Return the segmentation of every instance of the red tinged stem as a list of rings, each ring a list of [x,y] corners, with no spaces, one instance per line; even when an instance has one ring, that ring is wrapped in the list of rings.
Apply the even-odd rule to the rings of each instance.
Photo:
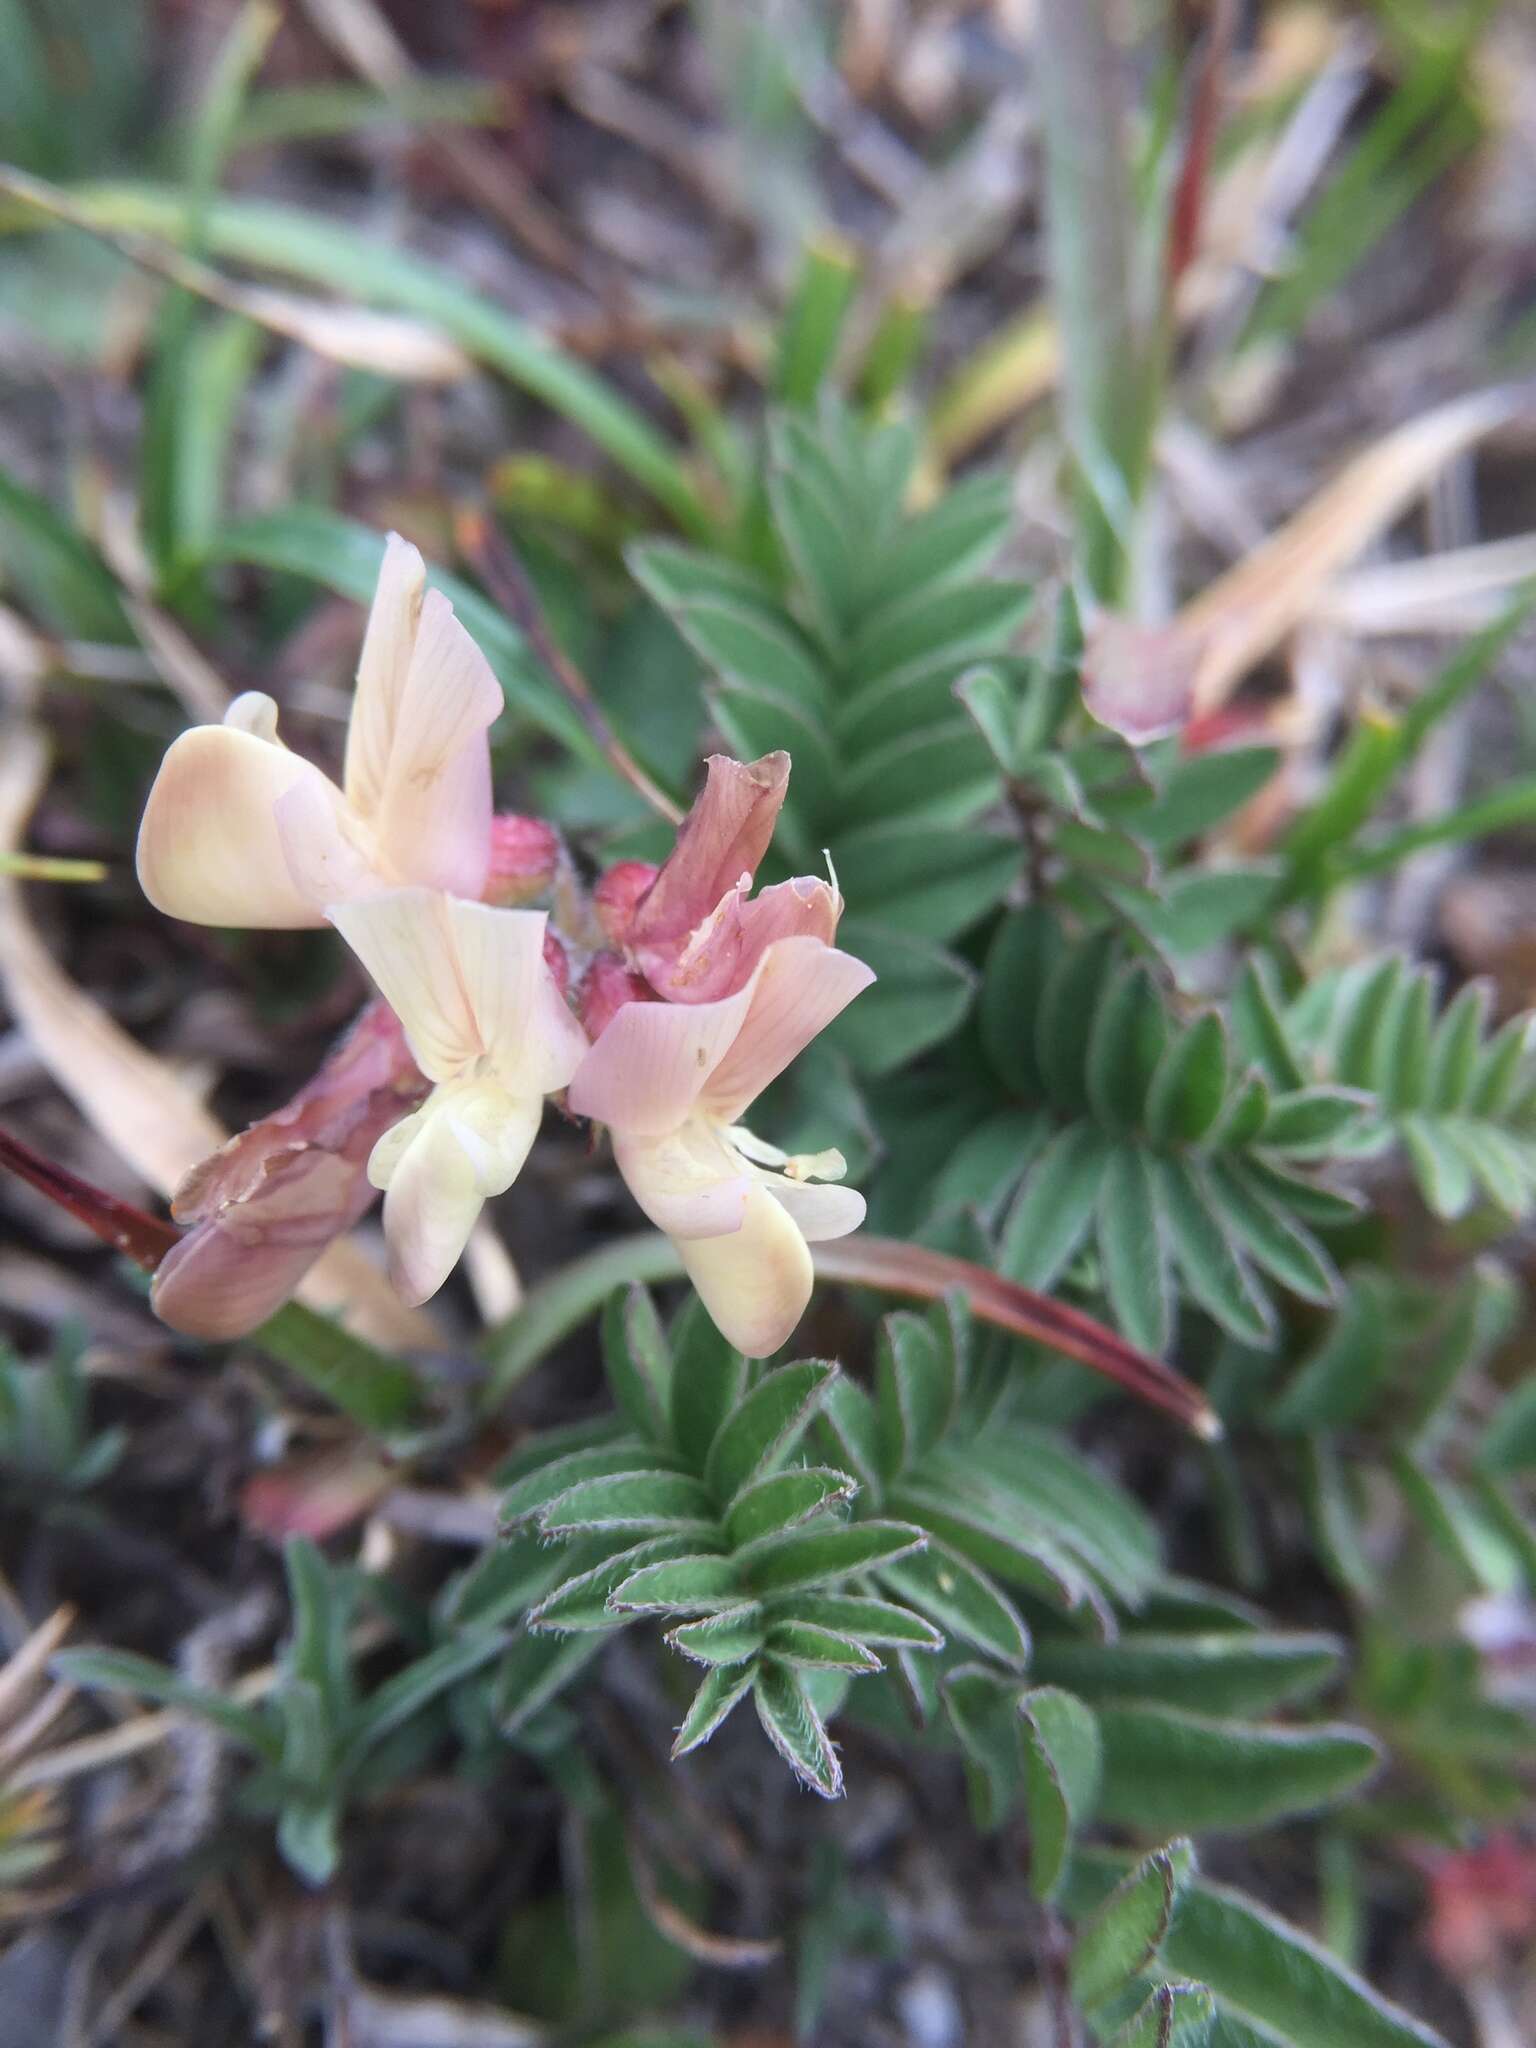
[[[1171,318],[1173,294],[1198,251],[1212,156],[1220,115],[1221,89],[1236,25],[1236,12],[1230,0],[1216,0],[1196,76],[1185,146],[1171,203],[1166,258],[1166,286]]]
[[[1045,1345],[1103,1375],[1146,1402],[1177,1418],[1197,1435],[1212,1441],[1222,1434],[1220,1421],[1198,1388],[1162,1362],[1141,1351],[1083,1312],[1026,1288],[972,1262],[895,1239],[856,1234],[847,1239],[817,1244],[812,1251],[820,1277],[923,1300],[937,1300],[954,1288],[964,1293],[977,1317],[993,1325]]]
[[[131,1259],[147,1272],[153,1272],[183,1234],[171,1223],[154,1218],[134,1205],[114,1196],[41,1155],[13,1135],[0,1128],[0,1166],[10,1170],[90,1229],[97,1237]]]

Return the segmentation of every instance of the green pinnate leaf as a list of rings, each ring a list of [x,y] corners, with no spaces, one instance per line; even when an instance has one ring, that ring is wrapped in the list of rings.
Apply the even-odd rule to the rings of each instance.
[[[1019,1700],[1023,1754],[1023,1787],[1030,1842],[1030,1884],[1037,1898],[1052,1898],[1067,1867],[1076,1831],[1092,1817],[1097,1801],[1102,1769],[1102,1751],[1096,1717],[1089,1706],[1070,1692],[1045,1684],[1026,1691]]]
[[[964,707],[1002,774],[1011,777],[1017,774],[1021,765],[1018,744],[1019,706],[1016,694],[998,667],[979,665],[966,671],[954,685],[954,694]]]
[[[1052,969],[1039,998],[1035,1050],[1039,1073],[1050,1098],[1060,1108],[1082,1111],[1088,1109],[1087,1070],[1090,1038],[1084,1024],[1097,1014],[1115,958],[1116,939],[1106,931],[1067,946]]]
[[[1086,1071],[1087,1096],[1095,1118],[1110,1128],[1135,1131],[1144,1125],[1149,1092],[1167,1047],[1168,1016],[1148,968],[1138,961],[1122,968],[1107,988],[1091,1024]]]
[[[1267,1296],[1256,1283],[1245,1258],[1229,1233],[1216,1195],[1200,1163],[1167,1156],[1152,1162],[1159,1209],[1165,1221],[1174,1261],[1189,1293],[1220,1325],[1241,1341],[1266,1347],[1274,1334],[1274,1314]]]
[[[1006,539],[1011,517],[1011,478],[1001,471],[968,477],[902,525],[880,550],[868,550],[860,599],[864,610],[876,611],[912,592],[924,595],[985,568]]]
[[[1206,2048],[1216,2016],[1216,2002],[1208,1988],[1196,1983],[1163,1984],[1155,1989],[1127,2023],[1112,2036],[1108,2048]]]
[[[696,1296],[690,1296],[674,1323],[671,1335],[673,1358],[670,1425],[673,1440],[688,1468],[701,1473],[718,1431],[742,1399],[748,1380],[748,1363],[719,1332]]]
[[[1259,1142],[1268,1149],[1299,1159],[1327,1158],[1341,1148],[1351,1136],[1363,1115],[1373,1107],[1372,1098],[1361,1090],[1320,1084],[1273,1097]]]
[[[1484,1118],[1497,1118],[1509,1108],[1521,1084],[1532,1036],[1532,1018],[1526,1015],[1510,1019],[1485,1046],[1478,1059],[1466,1105],[1471,1114]]]
[[[570,1452],[524,1474],[503,1492],[500,1513],[504,1528],[534,1517],[577,1484],[609,1477],[654,1471],[659,1467],[656,1447],[631,1439],[622,1440]]]
[[[1117,1327],[1135,1345],[1158,1356],[1166,1350],[1172,1334],[1174,1297],[1167,1236],[1158,1205],[1151,1164],[1141,1146],[1123,1142],[1112,1150],[1104,1170],[1098,1196],[1096,1232],[1105,1289]]]
[[[683,1654],[698,1662],[714,1666],[738,1665],[756,1654],[763,1646],[767,1633],[767,1623],[761,1605],[751,1602],[742,1602],[696,1621],[680,1625],[668,1632],[665,1640]]]
[[[687,1535],[655,1537],[620,1549],[609,1556],[575,1571],[529,1612],[528,1625],[533,1630],[552,1629],[562,1631],[609,1630],[621,1625],[626,1618],[609,1605],[610,1594],[641,1568],[657,1561],[687,1557],[695,1551],[695,1540]]]
[[[752,1686],[759,1719],[772,1744],[803,1783],[826,1798],[837,1797],[842,1789],[841,1764],[801,1674],[788,1666],[766,1657],[755,1669]]]
[[[1004,1224],[998,1251],[998,1268],[1010,1278],[1039,1291],[1047,1291],[1069,1263],[1090,1230],[1110,1149],[1109,1142],[1094,1124],[1085,1121],[1070,1124],[1053,1139],[1028,1174]]]
[[[937,1470],[949,1474],[958,1494],[980,1478],[997,1486],[1032,1520],[1043,1519],[1055,1539],[1130,1607],[1138,1607],[1160,1576],[1161,1548],[1156,1523],[1124,1489],[1105,1476],[1062,1435],[1013,1421],[1007,1428],[983,1432],[979,1437],[939,1454]]]
[[[1277,1092],[1292,1092],[1305,1086],[1305,1075],[1283,1022],[1282,1007],[1267,963],[1259,956],[1249,956],[1238,978],[1230,1003],[1231,1025],[1235,1050],[1239,1059],[1257,1065]]]
[[[1214,1011],[1202,1013],[1169,1041],[1152,1081],[1145,1106],[1145,1129],[1155,1144],[1195,1143],[1209,1132],[1219,1116],[1227,1092],[1228,1074],[1226,1038],[1223,1023]]]
[[[1327,1306],[1337,1299],[1340,1283],[1336,1266],[1318,1241],[1235,1162],[1217,1158],[1207,1168],[1223,1221],[1256,1265],[1303,1300]]]
[[[1155,1833],[1179,1825],[1195,1829],[1244,1829],[1313,1810],[1345,1796],[1375,1771],[1382,1759],[1376,1742],[1362,1730],[1339,1726],[1278,1727],[1208,1717],[1161,1706],[1107,1702],[1098,1711],[1104,1746],[1104,1771],[1099,1810],[1103,1819]]]
[[[1045,906],[1033,905],[1009,914],[1001,922],[986,961],[978,1017],[983,1047],[996,1072],[1008,1087],[1027,1100],[1041,1100],[1046,1089],[1035,1049],[1041,991],[1052,975],[1065,943],[1058,922]]]
[[[753,1590],[759,1594],[792,1592],[832,1584],[849,1575],[886,1566],[922,1548],[926,1538],[922,1529],[900,1522],[870,1521],[850,1524],[814,1524],[758,1545],[742,1562],[742,1569]]]
[[[1023,1755],[1018,1682],[983,1666],[963,1666],[946,1674],[941,1689],[946,1711],[966,1762],[974,1820],[981,1829],[991,1830],[1003,1824],[1015,1800],[1022,1780]]]
[[[1388,1110],[1399,1113],[1421,1108],[1428,1098],[1434,1009],[1434,981],[1427,969],[1408,974],[1380,1019],[1373,1046],[1371,1084]]]
[[[643,1564],[621,1580],[608,1596],[609,1608],[616,1613],[711,1613],[741,1600],[744,1591],[735,1559],[721,1555],[697,1552]]]
[[[652,1470],[588,1478],[570,1487],[541,1509],[539,1526],[545,1535],[571,1535],[593,1531],[634,1531],[636,1535],[713,1530],[715,1507],[710,1491],[690,1474]]]
[[[1089,1575],[1063,1545],[1044,1515],[998,1486],[982,1483],[957,1486],[935,1473],[921,1485],[911,1482],[890,1498],[893,1511],[909,1517],[985,1570],[1021,1588],[1065,1614],[1087,1607],[1104,1629],[1112,1626]]]
[[[1009,638],[1028,615],[1034,599],[1031,586],[1001,580],[988,580],[919,589],[894,596],[870,614],[849,643],[845,665],[846,708],[838,721],[840,735],[853,745],[868,723],[872,709],[900,691],[910,695],[914,686],[931,677],[943,677],[947,686],[969,665],[1005,650]]]
[[[604,1308],[601,1331],[605,1370],[616,1402],[634,1429],[651,1441],[667,1443],[672,1363],[665,1332],[649,1293],[637,1284],[610,1297]]]
[[[939,942],[950,940],[979,922],[1004,898],[1021,868],[1024,850],[1017,837],[990,827],[916,824],[905,816],[833,834],[832,851],[841,891],[863,916],[886,920],[914,937]]]
[[[825,1387],[814,1425],[816,1436],[833,1458],[857,1479],[863,1493],[879,1502],[881,1492],[879,1427],[875,1404],[867,1392],[845,1375],[839,1374]]]
[[[1008,1667],[1024,1669],[1030,1657],[1030,1635],[1021,1614],[988,1574],[949,1545],[931,1541],[926,1551],[885,1566],[879,1575],[886,1589],[908,1603],[948,1635],[996,1657]]]
[[[837,1367],[826,1362],[812,1360],[793,1363],[769,1372],[722,1420],[705,1460],[704,1478],[720,1499],[729,1499],[747,1484],[773,1470],[792,1451],[809,1424]]]
[[[1262,789],[1278,767],[1281,757],[1273,747],[1253,746],[1208,751],[1185,756],[1176,762],[1152,805],[1138,814],[1135,823],[1136,834],[1158,849],[1168,849],[1189,843],[1233,814]]]
[[[1467,1148],[1459,1142],[1447,1118],[1407,1115],[1400,1120],[1399,1132],[1423,1198],[1434,1214],[1449,1221],[1460,1217],[1472,1207],[1478,1196],[1478,1181]]]
[[[1369,969],[1359,979],[1342,1009],[1334,1055],[1334,1073],[1341,1084],[1367,1090],[1374,1086],[1376,1041],[1386,1018],[1395,1010],[1406,971],[1406,964],[1400,955],[1389,955]]]
[[[1462,1108],[1470,1098],[1486,1032],[1491,1000],[1488,984],[1475,982],[1463,987],[1444,1011],[1435,1032],[1430,1052],[1427,1082],[1427,1106],[1432,1110],[1448,1112]]]
[[[866,1673],[874,1673],[882,1668],[880,1659],[863,1643],[854,1637],[818,1623],[786,1618],[774,1622],[768,1634],[767,1649],[769,1654],[792,1666]]]
[[[787,1619],[839,1633],[870,1645],[930,1651],[942,1649],[945,1640],[939,1630],[904,1606],[869,1596],[852,1594],[801,1592],[780,1603]]]
[[[909,1312],[898,1312],[881,1319],[876,1346],[877,1419],[882,1473],[889,1481],[920,1460],[943,1436],[953,1416],[957,1392],[952,1350],[942,1346],[926,1319]]]
[[[1079,1933],[1071,1958],[1070,1979],[1074,1998],[1089,2012],[1125,1988],[1154,1963],[1171,1923],[1177,1894],[1192,1869],[1192,1852],[1187,1842],[1180,1841],[1152,1853],[1114,1889]]]
[[[1199,1979],[1215,1993],[1221,2007],[1252,2018],[1267,2034],[1302,2048],[1445,2048],[1447,2044],[1435,2030],[1387,2001],[1315,1941],[1233,1890],[1197,1881],[1181,1895],[1162,1955],[1163,1966]]]
[[[857,1494],[857,1483],[847,1474],[828,1467],[804,1467],[767,1475],[750,1483],[737,1495],[726,1515],[726,1529],[732,1543],[739,1549],[792,1528],[823,1509],[839,1508]]]
[[[706,1743],[753,1686],[754,1668],[750,1663],[743,1666],[714,1668],[706,1675],[692,1701],[677,1734],[671,1753],[675,1760]]]
[[[1250,1629],[1163,1634],[1137,1629],[1110,1646],[1058,1635],[1036,1640],[1033,1675],[1092,1704],[1126,1699],[1236,1717],[1260,1712],[1313,1695],[1338,1676],[1344,1647],[1337,1637],[1315,1633],[1280,1634]]]
[[[828,700],[828,680],[813,647],[767,586],[736,566],[673,543],[659,542],[631,546],[626,559],[638,582],[669,617],[708,668],[724,680],[767,692],[803,710],[825,711]]]

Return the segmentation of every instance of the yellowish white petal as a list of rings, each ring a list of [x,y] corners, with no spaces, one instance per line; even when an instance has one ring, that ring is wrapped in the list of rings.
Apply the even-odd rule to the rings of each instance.
[[[537,1133],[543,1109],[542,1098],[510,1095],[494,1083],[477,1082],[442,1087],[409,1122],[412,1127],[403,1146],[389,1132],[375,1148],[369,1175],[387,1184],[384,1222],[392,1279],[406,1301],[415,1306],[436,1293],[460,1257],[486,1197],[506,1191],[518,1175]]]
[[[615,1160],[635,1200],[652,1223],[677,1240],[715,1236],[738,1230],[744,1220],[749,1192],[755,1179],[721,1142],[718,1130],[699,1118],[660,1138],[638,1138],[616,1131],[613,1138]]]
[[[755,1183],[748,1192],[741,1227],[730,1234],[677,1241],[685,1268],[712,1320],[731,1344],[750,1357],[765,1357],[788,1341],[810,1301],[814,1274],[807,1243],[793,1220],[765,1187]]]
[[[377,800],[367,809],[383,864],[397,881],[435,886],[470,899],[481,896],[490,857],[491,788],[487,731],[502,709],[503,694],[487,661],[439,591],[428,591],[423,599],[409,665],[394,713],[394,724]]]
[[[331,905],[327,915],[365,967],[400,1020],[419,1067],[434,1082],[452,1081],[464,1075],[487,1051],[460,966],[449,899],[434,890],[415,888],[389,890],[369,898]],[[542,914],[510,911],[494,915],[537,919],[542,932]]]
[[[147,801],[138,839],[138,877],[148,899],[164,913],[206,925],[272,929],[302,928],[323,923],[322,908],[297,882],[288,862],[277,812],[281,800],[297,789],[310,816],[336,821],[342,805],[341,794],[317,768],[285,748],[233,726],[200,726],[183,733],[169,748]]]
[[[586,1037],[556,986],[544,960],[545,912],[507,910],[450,897],[443,906],[461,982],[481,1042],[503,1081],[511,1088],[541,1095],[566,1086],[589,1047]]]
[[[344,786],[349,803],[364,817],[370,816],[380,803],[425,590],[425,566],[418,550],[393,533],[388,536],[378,581],[365,632],[346,747]]]

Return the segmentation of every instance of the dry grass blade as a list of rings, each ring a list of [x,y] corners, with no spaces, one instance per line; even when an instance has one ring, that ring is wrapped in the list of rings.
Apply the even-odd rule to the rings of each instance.
[[[1117,729],[1132,730],[1120,713],[1152,689],[1163,726],[1219,709],[1248,672],[1276,651],[1298,627],[1327,613],[1329,597],[1343,571],[1424,494],[1459,456],[1530,409],[1530,393],[1519,388],[1501,388],[1458,399],[1401,426],[1359,454],[1294,517],[1232,567],[1163,627],[1145,627],[1105,614],[1090,634],[1085,672],[1090,706]]]
[[[1313,611],[1326,588],[1465,452],[1527,408],[1529,396],[1508,388],[1457,399],[1400,427],[1358,455],[1293,518],[1182,611],[1172,625],[1193,665],[1193,709],[1199,714],[1222,704],[1245,674],[1266,657]]]
[[[50,957],[27,914],[19,885],[0,875],[0,974],[10,1007],[57,1082],[92,1125],[152,1188],[167,1196],[184,1174],[223,1142],[225,1135],[216,1119],[197,1103],[161,1062],[136,1044],[100,1006],[68,980]],[[12,724],[0,738],[0,851],[17,851],[26,822],[45,783],[47,754],[35,728]]]
[[[723,1936],[700,1926],[665,1896],[648,1849],[637,1828],[630,1827],[626,1835],[630,1867],[642,1907],[650,1921],[665,1938],[702,1963],[722,1968],[751,1969],[764,1968],[782,1955],[784,1945],[781,1939]]]
[[[1518,586],[1536,577],[1536,534],[1527,534],[1451,551],[1419,560],[1397,562],[1354,572],[1324,593],[1313,616],[1319,624],[1356,634],[1472,633],[1494,621]]]
[[[425,322],[406,316],[355,307],[335,306],[270,287],[248,285],[227,278],[209,266],[138,232],[107,230],[66,192],[12,166],[0,166],[0,190],[54,218],[79,228],[112,247],[144,269],[338,363],[402,381],[436,384],[456,382],[472,374],[472,362],[456,344]]]
[[[223,1144],[227,1135],[216,1119],[191,1095],[167,1066],[130,1038],[103,1008],[71,982],[50,957],[28,915],[18,883],[0,874],[0,980],[13,1013],[54,1078],[87,1120],[151,1187],[167,1198],[186,1173]],[[432,1349],[440,1343],[436,1326],[420,1311],[407,1309],[359,1245],[345,1239],[330,1248],[307,1275],[299,1295],[313,1307],[336,1312],[360,1334],[385,1345]],[[0,732],[0,853],[16,849],[45,779],[47,752],[35,728],[15,722]]]

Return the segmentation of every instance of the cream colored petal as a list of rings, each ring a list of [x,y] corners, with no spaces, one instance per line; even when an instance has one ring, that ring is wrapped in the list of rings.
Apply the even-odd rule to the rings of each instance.
[[[165,914],[208,925],[253,928],[300,928],[323,923],[320,904],[307,897],[290,872],[277,813],[280,801],[298,788],[313,815],[335,814],[342,802],[340,792],[310,763],[286,749],[231,726],[199,726],[181,735],[168,750],[146,804],[137,845],[138,877],[148,899]]]
[[[481,1193],[488,1196],[504,1193],[516,1180],[535,1141],[542,1119],[544,1106],[542,1094],[511,1092],[494,1081],[481,1081],[441,1091],[443,1110],[460,1142],[474,1162]]]
[[[613,1139],[614,1158],[633,1196],[650,1221],[674,1239],[699,1238],[730,1233],[741,1228],[754,1179],[700,1119],[662,1138],[635,1138],[616,1132]]]
[[[431,1106],[430,1098],[426,1105],[403,1118],[381,1134],[371,1150],[367,1164],[367,1174],[370,1184],[377,1190],[387,1189],[394,1171],[404,1154],[420,1133]]]
[[[274,744],[278,743],[278,706],[270,695],[257,691],[246,691],[238,695],[229,703],[222,720],[223,724]]]
[[[355,835],[359,829],[331,784],[304,778],[288,789],[273,808],[278,835],[291,882],[306,902],[324,906],[378,893],[384,884]]]
[[[542,1095],[567,1085],[588,1048],[587,1038],[560,994],[544,960],[546,913],[496,908],[451,897],[445,908],[462,984],[481,1039],[504,1083],[515,1091]]]
[[[415,1306],[435,1293],[457,1263],[487,1197],[504,1192],[515,1180],[537,1135],[544,1105],[539,1097],[512,1097],[494,1083],[474,1082],[440,1087],[414,1119],[410,1140],[385,1162],[387,1186],[383,1217],[392,1279],[406,1301]]]
[[[864,1197],[855,1190],[837,1185],[821,1184],[776,1176],[764,1184],[772,1196],[790,1216],[808,1242],[818,1242],[842,1237],[857,1229],[864,1221],[866,1206]]]
[[[502,709],[503,693],[482,653],[454,615],[451,604],[439,591],[428,591],[424,598],[409,667],[396,709],[390,748],[377,801],[369,812],[383,860],[397,881],[441,888],[470,899],[481,896],[490,859],[491,799],[488,729]]]
[[[461,1143],[449,1116],[426,1116],[417,1134],[393,1168],[383,1210],[391,1281],[409,1305],[420,1305],[436,1293],[458,1261],[482,1207],[484,1198],[475,1162]]]
[[[448,899],[436,891],[418,888],[389,890],[369,898],[328,906],[327,916],[368,971],[402,1024],[417,1064],[432,1081],[445,1082],[460,1078],[486,1051],[460,967]],[[535,914],[504,912],[507,917]]]
[[[425,589],[425,567],[419,551],[393,532],[387,538],[378,581],[365,632],[346,747],[344,783],[347,798],[361,816],[371,816],[380,804]]]
[[[727,1340],[749,1357],[765,1357],[788,1341],[810,1301],[814,1271],[806,1242],[790,1216],[764,1187],[755,1184],[748,1194],[742,1226],[732,1234],[677,1241],[684,1266],[710,1316]]]

